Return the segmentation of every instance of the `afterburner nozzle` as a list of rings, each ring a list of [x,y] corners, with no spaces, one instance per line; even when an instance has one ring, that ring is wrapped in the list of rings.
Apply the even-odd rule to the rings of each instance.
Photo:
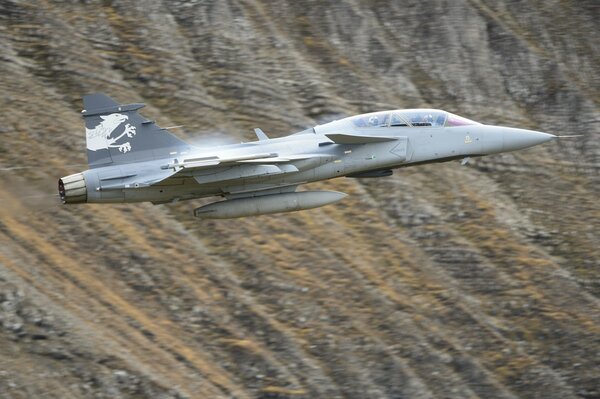
[[[87,189],[84,177],[82,173],[75,174],[64,177],[58,180],[58,189],[60,198],[63,204],[82,203],[87,202]]]

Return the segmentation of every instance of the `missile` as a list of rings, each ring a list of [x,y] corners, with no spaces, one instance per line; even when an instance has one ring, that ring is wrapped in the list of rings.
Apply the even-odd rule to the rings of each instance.
[[[227,200],[213,203],[198,208],[194,210],[194,216],[203,219],[225,219],[276,213],[297,211],[319,207],[339,201],[348,195],[344,193],[333,191],[305,191],[299,192],[266,195],[256,197]]]

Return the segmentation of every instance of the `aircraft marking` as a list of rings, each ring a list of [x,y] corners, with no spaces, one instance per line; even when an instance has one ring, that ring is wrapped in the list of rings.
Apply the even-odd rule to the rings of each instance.
[[[128,123],[126,124],[123,132],[118,137],[111,137],[111,136],[121,124],[127,120],[128,116],[118,113],[115,113],[101,116],[102,122],[92,129],[86,128],[87,144],[87,149],[93,151],[111,148],[118,148],[119,152],[126,153],[132,150],[130,142],[126,142],[119,144],[114,144],[124,136],[131,138],[136,134],[136,127]]]

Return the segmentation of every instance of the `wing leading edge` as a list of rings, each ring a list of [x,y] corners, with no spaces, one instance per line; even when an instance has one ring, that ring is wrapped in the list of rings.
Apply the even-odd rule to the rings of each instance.
[[[362,144],[382,142],[393,141],[398,140],[398,137],[388,136],[377,136],[363,135],[341,134],[335,133],[333,134],[326,134],[325,136],[337,144]]]

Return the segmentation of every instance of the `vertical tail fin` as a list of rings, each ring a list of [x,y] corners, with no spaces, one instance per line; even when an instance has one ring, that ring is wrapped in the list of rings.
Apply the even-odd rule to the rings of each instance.
[[[83,96],[84,109],[82,113],[85,122],[88,162],[91,167],[113,164],[127,163],[167,158],[175,152],[187,151],[190,146],[166,130],[140,115],[137,111],[142,108],[144,104],[131,104],[121,105],[106,95],[99,93]]]

